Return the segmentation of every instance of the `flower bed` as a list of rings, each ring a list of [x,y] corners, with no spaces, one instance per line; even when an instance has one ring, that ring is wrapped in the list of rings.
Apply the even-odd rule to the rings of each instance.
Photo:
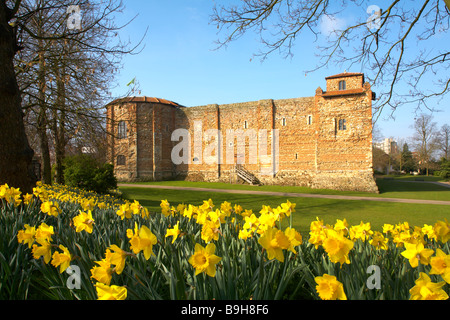
[[[0,274],[0,299],[48,298],[53,299],[136,299],[195,300],[348,299],[448,299],[450,276],[450,257],[449,253],[450,225],[448,221],[438,221],[433,225],[411,226],[406,222],[384,226],[382,231],[373,231],[368,221],[351,227],[344,218],[333,225],[326,225],[319,219],[311,222],[309,235],[302,235],[291,226],[296,205],[288,201],[275,208],[262,205],[260,212],[255,212],[227,202],[216,205],[211,199],[198,206],[188,204],[175,207],[166,201],[161,201],[161,212],[149,213],[139,202],[123,200],[112,196],[102,196],[63,186],[49,186],[38,184],[31,195],[22,195],[20,191],[6,185],[0,187],[1,210],[0,259],[2,270]]]

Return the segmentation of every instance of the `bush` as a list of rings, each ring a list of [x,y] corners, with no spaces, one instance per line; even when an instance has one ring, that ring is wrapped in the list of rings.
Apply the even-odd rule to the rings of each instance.
[[[100,163],[92,157],[87,155],[78,155],[76,156],[66,158],[65,163],[64,178],[67,185],[73,187],[80,188],[85,190],[92,191],[99,193],[107,193],[109,190],[117,188],[117,180],[114,175],[114,170],[113,165],[106,163]]]

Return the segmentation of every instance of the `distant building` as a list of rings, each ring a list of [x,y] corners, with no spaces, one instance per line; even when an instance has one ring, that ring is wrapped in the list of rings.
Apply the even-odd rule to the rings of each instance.
[[[396,141],[394,139],[390,138],[387,138],[383,140],[384,141],[374,143],[374,147],[375,147],[382,150],[387,154],[389,155],[398,152],[398,145]]]
[[[342,73],[326,78],[326,92],[319,87],[312,97],[277,100],[266,100],[220,105],[215,104],[195,107],[185,107],[171,101],[148,97],[131,97],[114,101],[107,105],[108,161],[114,165],[116,175],[120,181],[183,179],[202,181],[232,181],[243,169],[264,184],[297,185],[318,188],[379,192],[373,177],[372,146],[372,101],[375,96],[362,73]],[[180,163],[173,162],[173,153],[180,140],[173,135],[182,129],[195,140],[188,152],[187,161]],[[243,140],[243,149],[239,152],[237,138]],[[254,147],[258,148],[255,157],[250,159],[250,154]],[[257,136],[262,132],[268,132],[264,139]],[[196,136],[200,137],[200,143],[196,145]],[[253,144],[266,141],[262,146]],[[242,132],[239,136],[232,136],[237,132]],[[231,161],[227,160],[231,149]],[[213,132],[222,132],[214,137]]]

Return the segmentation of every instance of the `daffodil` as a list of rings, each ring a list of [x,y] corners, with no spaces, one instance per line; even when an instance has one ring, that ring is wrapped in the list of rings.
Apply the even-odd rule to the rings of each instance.
[[[296,203],[292,203],[288,200],[287,199],[286,203],[282,203],[281,206],[282,210],[285,214],[285,215],[289,217],[291,214],[291,213],[295,212]]]
[[[351,240],[341,235],[333,229],[328,229],[326,232],[326,237],[323,241],[322,245],[329,257],[331,262],[336,263],[340,263],[342,268],[343,263],[350,264],[350,261],[348,257],[349,252],[353,248],[354,244]]]
[[[442,279],[446,281],[446,282],[450,284],[450,255],[445,254],[441,249],[437,249],[436,252],[436,256],[431,258],[430,263],[430,265],[432,268],[429,274],[432,274],[441,275]]]
[[[109,260],[112,265],[115,265],[115,268],[113,269],[118,275],[122,273],[125,266],[126,258],[129,254],[125,251],[120,248],[116,245],[111,245],[109,248],[112,252],[110,256],[109,255]]]
[[[183,216],[188,218],[190,221],[192,217],[194,212],[194,206],[190,204],[189,204],[187,208],[185,207],[184,211],[183,209],[183,214],[182,214]]]
[[[349,226],[347,221],[345,220],[347,219],[342,220],[338,219],[337,220],[334,226],[334,230],[335,230],[343,235],[347,235],[348,233],[348,226]]]
[[[95,220],[93,219],[91,210],[90,210],[86,213],[80,210],[80,214],[73,219],[74,225],[76,228],[76,232],[78,233],[83,231],[83,230],[87,232],[88,233],[92,233],[93,231],[93,227]]]
[[[116,214],[121,217],[121,220],[124,220],[125,218],[130,219],[133,211],[131,210],[130,205],[129,203],[124,203],[126,204],[121,205],[119,209],[119,210],[116,211]]]
[[[48,215],[57,217],[61,210],[59,207],[59,206],[58,202],[54,201],[46,201],[41,204],[41,210],[43,213],[47,213]]]
[[[171,215],[170,203],[166,200],[162,200],[160,204],[160,206],[162,210],[162,214],[167,217],[167,216]]]
[[[437,234],[437,239],[443,243],[446,243],[450,238],[450,224],[446,218],[445,221],[439,221],[434,225],[434,229],[436,236]]]
[[[127,289],[124,287],[114,285],[110,286],[106,285],[102,283],[96,283],[95,285],[97,294],[98,296],[98,300],[125,300],[127,297]]]
[[[359,239],[363,241],[365,241],[374,233],[371,229],[371,224],[369,223],[365,223],[361,222],[360,225],[354,226],[351,227],[349,231],[350,237],[350,239],[354,240],[358,240]]]
[[[297,253],[295,249],[295,247],[301,244],[302,242],[302,238],[301,234],[294,229],[289,227],[288,227],[284,232],[290,243],[290,245],[288,249],[289,250],[295,254]]]
[[[385,238],[383,234],[380,232],[376,231],[373,235],[371,240],[368,242],[378,250],[387,250],[388,248],[388,243],[389,239]]]
[[[425,249],[423,243],[422,244],[421,242],[416,244],[412,243],[404,243],[405,247],[406,250],[401,253],[402,256],[409,260],[411,267],[415,268],[417,267],[419,262],[424,265],[428,265],[430,260],[431,254],[432,256],[435,252],[431,249]]]
[[[55,267],[61,266],[60,267],[60,273],[63,273],[70,265],[71,260],[72,262],[72,256],[67,248],[62,245],[58,246],[63,252],[64,253],[60,253],[56,251],[55,251],[52,257],[52,261],[51,264]]]
[[[319,220],[317,216],[316,220],[311,222],[310,227],[310,231],[309,235],[310,235],[308,242],[314,245],[317,250],[320,245],[321,245],[326,238],[325,229],[327,228],[324,224],[323,220]]]
[[[33,194],[28,194],[28,193],[24,195],[23,196],[23,200],[24,204],[29,205],[33,203]]]
[[[216,264],[223,259],[215,255],[216,246],[212,243],[209,243],[205,248],[199,244],[195,244],[195,251],[193,255],[188,259],[189,263],[196,269],[195,275],[205,272],[209,277],[215,277],[216,271]]]
[[[179,220],[174,227],[175,228],[167,229],[165,237],[169,237],[172,236],[172,243],[174,243],[177,238],[180,234],[181,232],[179,228]]]
[[[319,296],[323,300],[347,300],[347,298],[343,288],[343,284],[337,280],[336,276],[327,275],[329,274],[325,274],[321,277],[316,277],[315,282],[317,283],[316,290]]]
[[[410,300],[446,300],[449,298],[448,294],[441,288],[445,285],[445,282],[433,283],[430,278],[426,273],[421,272],[419,278],[415,282],[416,285],[410,289]]]
[[[36,231],[35,238],[38,239],[42,239],[47,241],[50,242],[52,241],[52,235],[54,235],[54,230],[53,226],[50,226],[45,223],[42,223],[38,228]]]
[[[28,245],[29,248],[31,248],[35,240],[35,237],[36,231],[35,227],[31,227],[27,224],[23,227],[25,227],[25,230],[21,230],[19,231],[17,236],[18,240],[19,243],[23,243]]]
[[[37,246],[35,243],[33,246],[32,252],[34,259],[38,260],[40,257],[44,257],[44,261],[47,265],[50,261],[52,256],[51,251],[52,245],[44,238],[38,238],[36,241],[42,246]]]
[[[291,247],[291,243],[286,235],[280,230],[273,228],[268,228],[263,234],[258,241],[263,248],[267,251],[268,258],[269,260],[276,259],[281,262],[284,262],[284,258],[283,249],[288,249]]]
[[[110,256],[105,257],[107,258],[100,260],[102,261],[95,261],[95,263],[99,266],[94,266],[91,270],[91,278],[96,280],[106,285],[110,285],[112,278],[113,270],[111,266],[110,257]]]
[[[139,230],[136,222],[134,232],[130,229],[127,230],[127,235],[130,240],[131,248],[135,254],[137,254],[142,251],[143,251],[145,259],[148,260],[153,253],[153,245],[157,244],[157,239],[155,235],[151,232],[149,228],[143,225]]]

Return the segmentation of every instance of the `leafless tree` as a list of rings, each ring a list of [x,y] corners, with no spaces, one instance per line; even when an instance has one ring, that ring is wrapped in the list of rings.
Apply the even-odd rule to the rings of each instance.
[[[260,36],[262,45],[259,51],[255,55],[264,59],[275,51],[288,57],[293,55],[295,41],[304,42],[304,36],[308,33],[313,35],[318,44],[320,63],[306,71],[308,73],[330,65],[339,65],[347,70],[358,68],[366,74],[366,78],[378,91],[378,101],[375,107],[375,118],[378,118],[382,111],[387,105],[394,112],[400,105],[413,104],[417,113],[424,108],[434,110],[431,102],[448,94],[450,90],[450,53],[448,45],[448,34],[450,19],[450,0],[401,1],[391,0],[382,8],[373,5],[373,1],[355,0],[348,1],[308,0],[241,0],[238,5],[225,5],[215,6],[211,21],[219,30],[219,34],[225,34],[217,42],[219,48],[230,44],[249,32],[254,32]],[[337,26],[330,36],[323,38],[320,27],[323,18],[334,19],[347,10],[361,13],[356,20],[348,25]],[[399,83],[408,83],[410,91],[402,93]],[[430,46],[430,43],[442,43],[441,47]],[[419,48],[419,54],[410,48]]]
[[[436,138],[437,131],[436,130],[436,122],[433,122],[433,117],[428,114],[422,114],[417,118],[416,118],[413,126],[414,134],[412,138],[412,141],[414,148],[418,155],[419,167],[425,169],[428,176],[431,163],[433,159],[433,155],[437,149]]]
[[[84,139],[89,136],[95,136],[89,133],[94,131],[98,137],[105,124],[104,106],[112,97],[110,93],[112,89],[116,72],[120,67],[120,62],[123,55],[136,53],[139,43],[131,48],[129,43],[123,43],[117,35],[124,26],[115,24],[115,15],[121,12],[123,6],[120,1],[110,0],[89,1],[85,0],[72,1],[64,0],[23,0],[21,12],[25,15],[30,12],[35,12],[25,23],[21,24],[23,31],[18,40],[23,43],[23,48],[16,56],[16,71],[23,99],[23,106],[28,124],[35,127],[39,143],[38,147],[42,164],[42,177],[45,183],[51,183],[51,150],[54,155],[57,182],[63,183],[62,167],[66,148],[71,139]],[[76,28],[69,28],[70,16],[69,7],[74,5],[80,9],[80,26]]]
[[[437,144],[439,149],[442,153],[444,158],[448,160],[450,160],[449,155],[450,157],[450,127],[448,124],[444,124],[437,135]]]

